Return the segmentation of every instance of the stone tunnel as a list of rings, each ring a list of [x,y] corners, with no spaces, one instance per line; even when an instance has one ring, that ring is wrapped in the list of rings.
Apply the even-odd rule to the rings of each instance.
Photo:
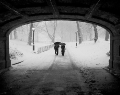
[[[120,4],[119,0],[116,0],[116,2],[113,0],[0,0],[0,71],[7,69],[9,69],[11,66],[11,62],[9,56],[9,35],[12,30],[21,25],[26,24],[30,22],[40,21],[59,20],[82,21],[92,23],[99,25],[104,28],[107,29],[110,34],[110,52],[109,69],[114,71],[119,74],[120,72],[120,16],[118,12]]]

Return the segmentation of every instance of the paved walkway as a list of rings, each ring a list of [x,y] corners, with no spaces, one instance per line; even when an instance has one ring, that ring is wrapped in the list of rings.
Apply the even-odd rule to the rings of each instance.
[[[47,61],[48,62],[51,64],[48,69],[43,69],[39,70],[38,68],[40,65],[40,64],[32,69],[12,69],[4,74],[5,75],[1,75],[0,80],[0,84],[2,88],[0,90],[0,95],[109,95],[119,95],[120,86],[120,81],[116,78],[107,72],[103,69],[99,69],[83,68],[79,68],[75,66],[74,62],[70,56],[70,54],[66,50],[65,56],[59,55],[58,56],[54,55],[51,57],[52,61],[46,59],[50,56],[46,52],[46,56],[44,56],[44,65]],[[23,64],[20,66],[24,66],[24,62],[20,64]]]

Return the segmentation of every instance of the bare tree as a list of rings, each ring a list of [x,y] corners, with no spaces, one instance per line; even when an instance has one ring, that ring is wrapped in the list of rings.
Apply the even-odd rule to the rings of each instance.
[[[88,30],[89,35],[89,39],[91,42],[93,38],[92,37],[93,34],[91,30],[92,30],[92,24],[88,23],[87,26],[88,24],[89,32]]]
[[[21,28],[21,35],[22,33],[21,37],[21,41],[24,41],[24,35],[25,37],[24,32],[24,25],[22,25]]]
[[[30,29],[28,37],[28,45],[31,45],[32,41],[32,33],[33,23],[30,23]]]
[[[98,35],[97,26],[96,24],[93,24],[95,36],[94,39],[95,43],[98,39]]]
[[[52,35],[49,33],[46,22],[45,23],[46,31],[49,37],[52,41],[54,44],[55,40],[55,34],[57,26],[57,21],[55,20],[53,24],[54,24],[53,28],[54,30],[52,31],[54,31]]]
[[[82,43],[82,35],[79,24],[79,21],[76,21],[78,31],[79,43],[79,44]]]
[[[35,39],[38,43],[39,41],[39,32],[40,31],[35,31],[35,37],[37,39]],[[36,30],[36,29],[38,26],[40,22],[37,22],[33,23],[33,25],[35,29]]]
[[[14,32],[14,39],[17,39],[17,32],[15,27]]]
[[[54,41],[53,36],[49,33],[48,28],[46,22],[45,23],[46,31],[49,37],[52,41],[53,43]]]
[[[53,42],[55,42],[55,34],[57,27],[57,21],[55,19],[54,24],[54,29],[53,38]]]
[[[105,36],[105,41],[108,41],[109,39],[109,33],[106,29]]]

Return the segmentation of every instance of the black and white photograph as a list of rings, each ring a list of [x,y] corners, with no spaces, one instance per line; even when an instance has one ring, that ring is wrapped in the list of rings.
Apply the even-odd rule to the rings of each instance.
[[[0,95],[120,95],[120,16],[119,12],[120,8],[120,4],[119,0],[0,0]]]

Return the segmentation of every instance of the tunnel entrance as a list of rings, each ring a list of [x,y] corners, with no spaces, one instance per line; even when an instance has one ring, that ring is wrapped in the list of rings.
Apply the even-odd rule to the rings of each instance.
[[[118,83],[115,78],[113,81],[113,76],[103,69],[101,69],[109,65],[110,38],[107,30],[97,25],[84,22],[72,21],[66,21],[56,20],[54,21],[47,21],[31,23],[21,26],[15,29],[10,33],[9,38],[9,51],[12,64],[12,69],[4,75],[7,82],[8,88],[7,93],[14,93],[14,95],[18,95],[18,93],[33,94],[50,94],[55,95],[58,93],[65,93],[75,95],[83,93],[82,95],[85,93],[94,93],[93,95],[108,93],[111,93],[115,89],[113,93],[117,93],[119,88]],[[58,55],[55,54],[54,47],[54,42],[60,42],[59,51]],[[61,53],[62,44],[60,43],[65,43],[65,52],[64,57]],[[111,83],[115,85],[110,88],[109,87]]]
[[[11,62],[12,67],[27,68],[27,66],[29,67],[33,67],[38,66],[35,64],[40,64],[44,66],[45,62],[44,56],[46,56],[45,53],[48,55],[53,56],[55,56],[53,46],[54,46],[54,42],[59,42],[66,43],[66,48],[69,53],[71,60],[75,60],[76,61],[75,65],[78,67],[82,66],[89,67],[95,67],[99,68],[108,66],[109,65],[110,51],[110,35],[108,31],[98,25],[90,23],[77,21],[76,21],[54,20],[52,21],[44,21],[31,23],[20,26],[14,29],[9,35],[9,51]],[[59,49],[59,55],[57,56],[61,56],[61,49]],[[64,57],[68,56],[66,55],[66,53]],[[41,58],[41,62],[39,59]],[[42,57],[44,59],[44,60],[42,60]]]

